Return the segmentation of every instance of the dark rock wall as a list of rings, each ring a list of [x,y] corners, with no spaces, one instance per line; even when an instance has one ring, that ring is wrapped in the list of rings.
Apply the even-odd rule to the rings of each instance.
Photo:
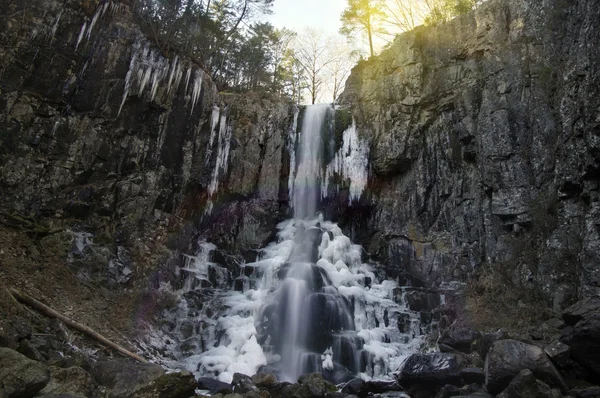
[[[286,142],[293,119],[293,106],[280,99],[258,95],[246,96],[219,94],[209,76],[196,64],[184,57],[163,53],[140,31],[128,2],[98,1],[23,0],[0,2],[0,209],[11,218],[28,217],[62,228],[82,229],[92,233],[98,243],[101,228],[115,256],[133,249],[134,242],[143,242],[147,252],[157,237],[163,234],[170,249],[192,252],[194,239],[200,232],[234,254],[242,254],[266,244],[278,220],[286,215],[287,177],[287,157]],[[213,125],[211,119],[214,107],[219,108],[219,117]],[[218,228],[212,228],[215,218],[219,219]]]
[[[420,28],[402,35],[379,56],[360,63],[352,72],[341,101],[353,111],[361,134],[371,140],[372,172],[369,195],[363,200],[370,205],[364,218],[369,234],[362,240],[372,256],[399,269],[409,271],[435,286],[446,280],[461,279],[480,267],[510,265],[516,282],[541,288],[559,305],[566,300],[600,293],[600,207],[598,187],[600,179],[600,61],[597,48],[600,38],[600,9],[594,0],[489,0],[473,13],[436,28]]]

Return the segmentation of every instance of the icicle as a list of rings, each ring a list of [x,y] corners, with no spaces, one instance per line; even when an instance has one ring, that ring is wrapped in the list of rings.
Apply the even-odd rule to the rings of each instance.
[[[219,183],[219,177],[221,173],[226,173],[228,168],[228,162],[231,138],[232,136],[232,128],[227,126],[227,119],[225,114],[223,114],[220,119],[220,124],[219,133],[217,158],[214,170],[213,171],[211,182],[208,188],[209,197],[211,197],[217,192]]]
[[[343,134],[343,144],[326,169],[322,184],[321,193],[322,197],[327,197],[329,181],[334,175],[340,176],[350,181],[349,203],[351,204],[360,198],[368,182],[368,169],[369,147],[367,141],[359,138],[354,120],[353,123]]]
[[[101,16],[102,17],[104,16],[111,3],[111,1],[106,1],[102,7],[102,11]]]
[[[203,73],[201,69],[198,69],[195,74],[194,82],[192,92],[192,102],[190,112],[192,114],[197,103],[201,93],[202,87],[203,77]]]
[[[87,33],[87,40],[89,41],[92,32],[97,22],[100,17],[103,7],[99,7],[92,19],[89,25],[89,27]]]
[[[188,67],[186,74],[186,81],[184,93],[187,93],[188,88],[190,79],[193,66],[190,64]]]
[[[139,43],[134,44],[134,49],[128,72],[126,73],[124,92],[121,104],[117,116],[120,115],[122,109],[129,94],[131,87],[132,83],[132,74],[136,71],[138,58],[139,48],[140,47]]]
[[[294,183],[296,171],[296,151],[297,129],[297,125],[298,121],[299,111],[298,107],[294,106],[294,114],[292,126],[288,143],[288,151],[290,158],[290,168],[288,180],[288,187],[289,201],[291,207],[294,201],[293,202]]]
[[[205,165],[209,165],[212,153],[212,149],[214,142],[216,131],[216,127],[219,121],[219,117],[220,111],[219,106],[213,105],[210,121],[211,127],[211,133],[205,156]]]
[[[167,89],[167,94],[171,93],[170,92],[173,81],[176,74],[176,69],[178,66],[179,56],[176,56],[172,63],[170,71]]]
[[[80,44],[84,36],[87,26],[87,22],[83,22],[85,23],[83,24],[79,35],[78,38],[76,46],[76,51],[77,51]]]
[[[61,11],[56,18],[56,19],[49,35],[49,41],[51,42],[53,41],[57,31],[62,15],[62,11]]]

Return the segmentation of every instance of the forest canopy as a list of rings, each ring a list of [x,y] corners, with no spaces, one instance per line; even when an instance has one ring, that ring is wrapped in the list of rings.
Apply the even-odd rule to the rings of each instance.
[[[297,102],[333,101],[337,98],[352,66],[363,53],[335,36],[309,28],[296,32],[283,28],[277,28],[263,20],[271,13],[274,0],[134,0],[136,15],[145,31],[152,37],[163,53],[182,53],[193,59],[208,72],[221,90],[238,91],[264,91],[287,97]],[[369,54],[374,55],[373,36],[389,41],[397,33],[411,29],[423,23],[430,24],[442,23],[476,7],[478,0],[348,0],[348,5],[341,16],[343,26],[340,32],[350,39],[363,35],[369,44]]]

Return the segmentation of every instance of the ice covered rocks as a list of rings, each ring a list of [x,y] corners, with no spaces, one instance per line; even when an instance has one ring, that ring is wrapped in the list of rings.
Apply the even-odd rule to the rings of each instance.
[[[553,387],[566,388],[564,381],[546,354],[541,348],[515,340],[506,339],[495,342],[488,353],[485,362],[485,378],[487,391],[492,394],[497,394],[503,391],[511,381],[515,377],[523,370],[528,369],[532,371],[534,376]]]

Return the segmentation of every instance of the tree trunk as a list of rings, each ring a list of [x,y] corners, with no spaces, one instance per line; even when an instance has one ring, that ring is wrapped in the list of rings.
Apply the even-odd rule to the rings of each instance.
[[[61,314],[35,299],[12,288],[8,290],[16,299],[32,307],[48,317],[58,319],[70,327],[83,333],[123,354],[144,363],[148,361],[138,355],[131,352],[104,337],[87,326],[80,324]]]

